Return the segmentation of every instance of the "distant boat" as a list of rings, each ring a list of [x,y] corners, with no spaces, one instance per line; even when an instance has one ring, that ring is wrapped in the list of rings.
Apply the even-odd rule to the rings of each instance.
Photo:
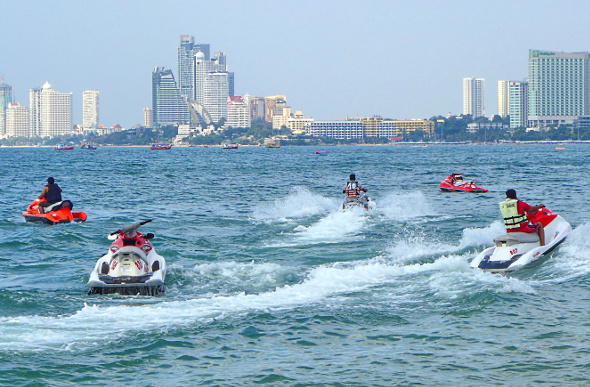
[[[72,150],[74,149],[74,145],[71,145],[59,144],[54,147],[54,150]]]
[[[221,146],[222,149],[238,149],[239,144],[237,143],[230,143],[226,142],[227,143],[223,143]]]
[[[276,139],[270,139],[265,141],[265,147],[268,148],[280,148],[281,146],[280,140]]]
[[[316,151],[316,154],[323,156],[326,156],[327,155],[327,151],[323,150],[320,150]]]
[[[171,149],[172,145],[173,144],[165,143],[153,143],[155,144],[151,144],[150,149],[153,150],[167,150]]]
[[[81,149],[96,150],[97,148],[98,147],[91,144],[87,143],[81,145]]]
[[[555,150],[564,150],[567,148],[563,147],[555,147]]]

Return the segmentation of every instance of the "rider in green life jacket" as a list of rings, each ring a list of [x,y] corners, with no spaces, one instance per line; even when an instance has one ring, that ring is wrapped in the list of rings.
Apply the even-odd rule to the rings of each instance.
[[[499,203],[501,213],[508,233],[515,232],[522,232],[529,233],[538,232],[541,247],[545,245],[544,231],[543,226],[540,222],[533,225],[529,224],[529,221],[527,220],[526,213],[535,214],[539,209],[544,208],[543,204],[532,206],[523,201],[518,200],[514,189],[510,189],[506,191],[506,200]]]

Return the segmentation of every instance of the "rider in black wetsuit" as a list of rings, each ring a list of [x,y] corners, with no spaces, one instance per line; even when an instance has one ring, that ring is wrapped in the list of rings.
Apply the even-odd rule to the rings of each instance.
[[[62,190],[54,181],[54,177],[49,177],[47,180],[48,184],[44,188],[41,194],[38,199],[46,198],[46,201],[41,202],[38,207],[41,214],[45,213],[45,208],[54,204],[62,201],[62,197],[61,194]]]

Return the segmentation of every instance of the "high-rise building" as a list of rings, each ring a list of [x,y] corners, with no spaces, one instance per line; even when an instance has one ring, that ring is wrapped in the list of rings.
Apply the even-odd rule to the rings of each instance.
[[[152,107],[153,127],[157,128],[168,125],[175,125],[181,123],[190,123],[190,114],[187,103],[183,99],[177,86],[171,70],[163,67],[156,67],[152,74]]]
[[[83,125],[84,129],[98,128],[99,124],[99,90],[87,90],[83,92]]]
[[[194,37],[187,35],[180,35],[180,42],[178,50],[178,84],[181,95],[182,95],[190,99],[194,99],[194,57],[195,53],[194,48]]]
[[[6,137],[30,137],[29,110],[26,106],[22,106],[17,103],[10,103],[6,111]]]
[[[529,87],[528,82],[511,81],[509,85],[509,89],[510,109],[509,113],[510,117],[510,128],[527,127],[529,112]]]
[[[150,108],[144,108],[143,111],[143,126],[147,128],[152,128],[153,126],[153,110]]]
[[[528,70],[529,108],[528,127],[542,127],[552,124],[556,125],[573,122],[578,116],[590,115],[590,103],[589,84],[590,78],[589,52],[573,53],[533,50],[529,50]]]
[[[72,132],[71,113],[71,109],[72,93],[61,93],[54,90],[47,81],[41,88],[34,89],[30,89],[30,116],[31,136],[50,137],[55,137]]]
[[[198,51],[194,57],[194,99],[199,103],[204,105],[204,87],[205,79],[210,72],[226,72],[226,66],[222,64],[218,64],[216,60],[208,60],[206,56],[202,51]],[[228,83],[228,96],[229,94],[229,81]]]
[[[509,87],[510,81],[504,80],[498,80],[498,115],[503,118],[506,118],[510,113],[510,108]]]
[[[485,80],[482,78],[468,77],[463,79],[463,115],[470,115],[474,118],[485,116],[485,106],[484,102],[485,90]]]
[[[225,122],[225,127],[242,128],[247,128],[251,127],[249,103],[247,96],[242,97],[240,96],[229,96],[227,100],[227,119]]]
[[[227,102],[229,95],[229,91],[228,72],[213,72],[210,72],[205,76],[203,84],[203,102],[202,104],[209,114],[213,122],[219,122],[223,118],[227,118]]]
[[[12,103],[12,85],[4,84],[3,79],[1,84],[0,82],[0,137],[6,136],[6,111],[10,103]]]

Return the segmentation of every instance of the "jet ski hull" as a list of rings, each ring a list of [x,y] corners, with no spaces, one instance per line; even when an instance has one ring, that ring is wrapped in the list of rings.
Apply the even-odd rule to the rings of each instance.
[[[571,225],[560,216],[546,209],[544,209],[537,220],[543,222],[545,237],[545,246],[540,246],[540,241],[537,233],[527,233],[517,232],[501,235],[494,239],[495,246],[487,248],[476,256],[470,264],[472,268],[476,268],[493,273],[510,273],[529,265],[549,253],[556,247],[565,240],[572,229]]]
[[[148,239],[152,238],[153,234],[144,235],[136,231],[138,225],[132,225],[129,233],[134,235],[130,237],[125,236],[125,230],[119,230],[120,234],[111,245],[107,254],[98,259],[90,275],[87,285],[89,289],[88,294],[108,294],[156,296],[166,291],[165,280],[167,269],[165,259],[157,253]]]
[[[342,206],[343,210],[347,210],[356,207],[361,207],[365,209],[365,210],[369,210],[369,200],[364,196],[360,196],[362,197],[350,197],[346,198]]]
[[[37,199],[29,205],[29,206],[26,212],[21,213],[27,222],[38,222],[50,225],[61,223],[80,222],[84,222],[87,218],[87,214],[83,212],[74,212],[68,207],[62,207],[56,210],[51,210],[42,214],[39,211],[38,206],[41,200]],[[65,203],[66,201],[60,202]]]
[[[481,187],[479,187],[473,183],[467,182],[461,185],[455,185],[446,179],[439,184],[439,188],[444,192],[462,192],[483,193],[488,192],[488,189]]]

